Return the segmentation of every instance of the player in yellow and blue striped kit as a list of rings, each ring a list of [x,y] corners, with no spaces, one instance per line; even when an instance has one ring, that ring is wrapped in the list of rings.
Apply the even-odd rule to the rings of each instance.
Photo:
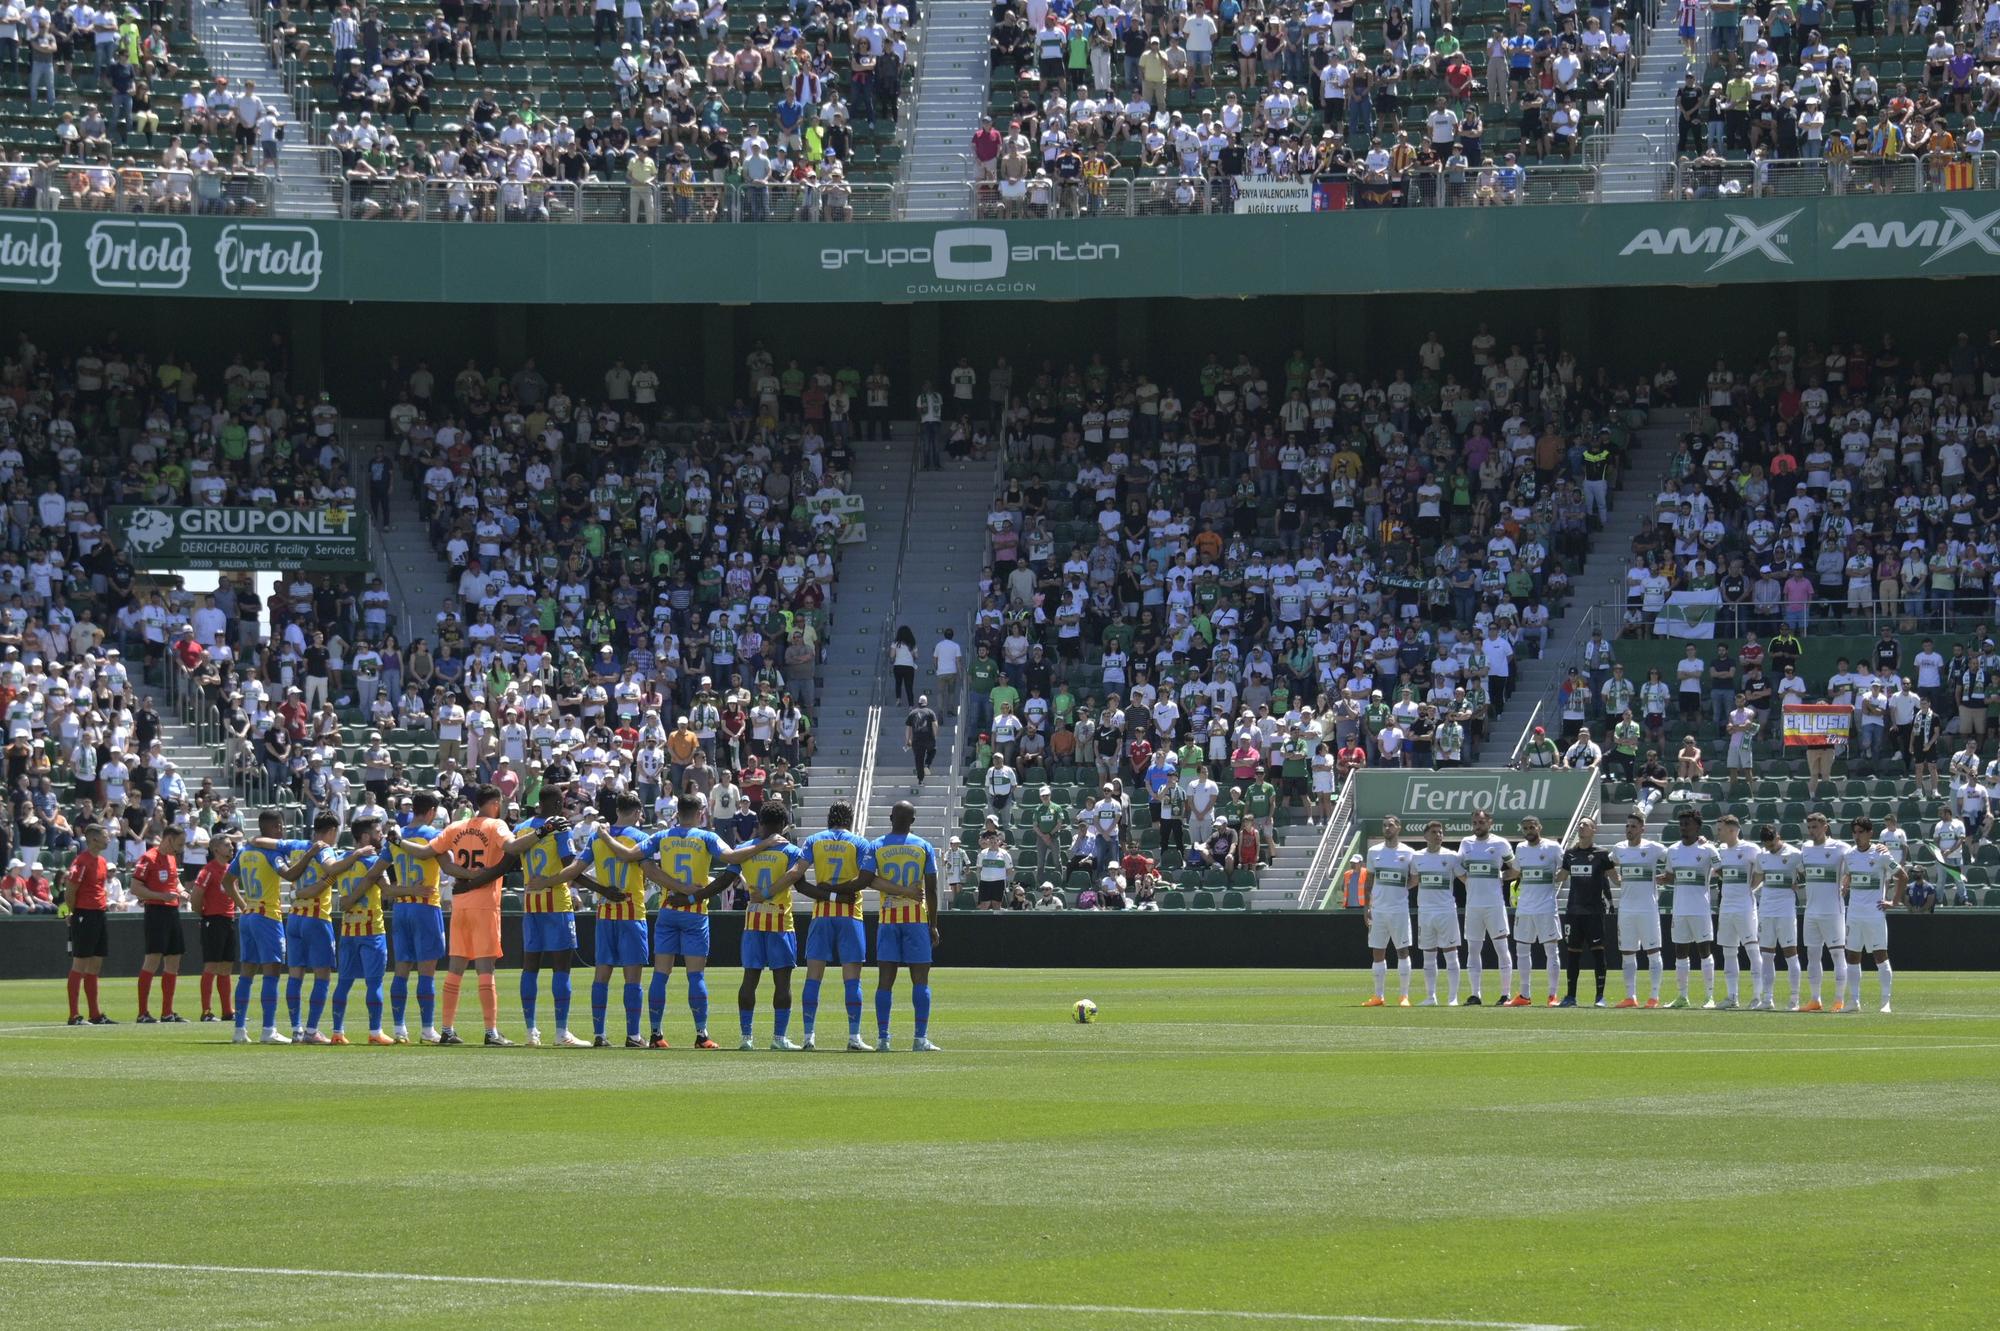
[[[938,894],[936,851],[928,842],[911,834],[917,812],[909,801],[900,801],[891,810],[891,832],[873,842],[875,885],[882,898],[877,937],[878,985],[875,995],[878,1035],[877,1052],[887,1052],[894,983],[900,966],[908,965],[911,975],[911,996],[915,1021],[914,1052],[935,1052],[940,1048],[928,1039],[931,996],[929,973],[939,935],[936,922]]]
[[[848,1022],[848,1050],[867,1053],[869,1046],[862,1040],[862,971],[868,957],[860,897],[874,876],[873,845],[851,830],[854,810],[846,801],[836,801],[828,808],[826,829],[806,837],[802,844],[811,867],[811,882],[801,882],[800,891],[816,899],[806,941],[807,976],[802,995],[803,1049],[815,1050],[816,1019],[823,972],[829,963],[840,965]]]

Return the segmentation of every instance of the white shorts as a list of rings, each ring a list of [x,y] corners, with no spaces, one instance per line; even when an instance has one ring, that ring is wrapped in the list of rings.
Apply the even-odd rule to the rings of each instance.
[[[1536,944],[1549,944],[1562,942],[1562,933],[1556,914],[1552,912],[1517,912],[1513,937],[1517,943]]]
[[[1510,932],[1505,906],[1477,906],[1467,905],[1465,912],[1465,936],[1470,943],[1479,944],[1490,938],[1499,939],[1508,937]]]
[[[1713,921],[1706,913],[1698,916],[1690,916],[1677,914],[1673,915],[1672,938],[1676,944],[1688,944],[1715,941],[1715,931]]]
[[[1412,941],[1412,931],[1410,915],[1407,910],[1394,911],[1377,911],[1373,914],[1369,924],[1368,946],[1372,949],[1386,949],[1392,947],[1400,950],[1410,948]]]
[[[1458,917],[1454,914],[1422,915],[1418,922],[1418,946],[1422,949],[1428,951],[1459,947],[1461,940]]]
[[[1817,955],[1818,949],[1822,947],[1843,951],[1847,945],[1845,920],[1840,916],[1823,916],[1807,915],[1804,920],[1804,945],[1809,955]]]
[[[1887,951],[1888,933],[1886,916],[1879,913],[1851,917],[1847,922],[1847,949],[1858,954]]]
[[[1662,938],[1659,913],[1652,911],[1631,912],[1621,912],[1618,917],[1619,951],[1624,952],[1660,951]]]
[[[1741,947],[1756,948],[1759,942],[1759,932],[1756,912],[1752,909],[1748,911],[1734,911],[1718,915],[1715,926],[1715,940],[1720,948],[1726,951]]]
[[[1758,918],[1759,946],[1767,951],[1798,947],[1798,916],[1789,910],[1782,913],[1763,914]]]

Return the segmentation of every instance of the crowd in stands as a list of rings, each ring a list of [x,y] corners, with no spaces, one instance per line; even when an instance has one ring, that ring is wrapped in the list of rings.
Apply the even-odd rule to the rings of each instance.
[[[1527,161],[1577,161],[1583,136],[1621,94],[1635,58],[1627,11],[1609,6],[1539,6],[1419,3],[1364,11],[1350,0],[1304,0],[1265,6],[1220,5],[1171,12],[1016,0],[997,6],[992,43],[1000,124],[984,123],[971,143],[977,170],[1005,211],[1090,208],[1102,202],[1106,180],[1123,170],[1168,192],[1171,182],[1218,182],[1225,206],[1239,181],[1338,178],[1358,187],[1413,184],[1439,203],[1517,202]]]
[[[1954,178],[1946,169],[1985,150],[1985,125],[2000,108],[2000,16],[1979,3],[1892,1],[1879,28],[1873,0],[1840,15],[1828,0],[1767,5],[1711,5],[1706,16],[1707,54],[1700,74],[1691,69],[1677,95],[1677,149],[1691,165],[1685,188],[1696,197],[1712,196],[1745,183],[1740,174],[1724,169],[1728,160],[1750,158],[1758,167],[1747,183],[1756,192],[1782,191],[1799,167],[1771,168],[1769,162],[1809,163],[1835,192],[1925,188],[1972,188],[1975,177]],[[1698,44],[1699,28],[1684,23],[1681,32],[1691,54]],[[1919,167],[1905,179],[1893,173],[1899,162]]]
[[[1562,740],[1544,738],[1530,747],[1529,764],[1598,767],[1645,808],[1685,790],[1727,799],[1771,794],[1813,801],[1865,792],[1899,813],[1931,876],[1935,901],[1969,900],[1964,870],[1993,835],[1992,808],[2000,798],[2000,752],[1988,703],[2000,671],[2000,334],[1945,334],[1916,354],[1885,335],[1873,345],[1793,341],[1782,332],[1759,363],[1737,369],[1720,360],[1701,382],[1684,385],[1664,368],[1653,386],[1660,399],[1691,401],[1698,409],[1631,550],[1622,620],[1590,636],[1558,695]],[[1789,703],[1841,709],[1834,743],[1786,745],[1783,708]],[[1657,638],[1669,649],[1628,672],[1629,644]],[[1850,658],[1814,644],[1832,635],[1867,644]]]
[[[1086,363],[996,364],[981,376],[965,363],[953,372],[952,452],[1005,441],[1009,476],[988,517],[992,556],[970,652],[941,646],[936,659],[947,698],[960,667],[969,674],[975,800],[993,811],[988,831],[1034,855],[1036,868],[1107,877],[1251,869],[1269,860],[1283,823],[1324,819],[1341,776],[1358,765],[1448,766],[1475,761],[1513,679],[1515,658],[1540,652],[1603,507],[1630,429],[1645,418],[1653,386],[1583,372],[1572,354],[1546,344],[1504,345],[1482,327],[1469,346],[1449,350],[1432,334],[1408,371],[1384,377],[1341,370],[1300,350],[1272,370],[1215,354],[1183,381],[1094,355]],[[1143,829],[1147,865],[1127,865],[1136,829]]]

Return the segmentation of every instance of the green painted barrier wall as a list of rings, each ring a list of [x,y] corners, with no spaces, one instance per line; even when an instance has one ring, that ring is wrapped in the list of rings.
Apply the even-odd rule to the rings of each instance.
[[[1357,969],[1369,964],[1365,926],[1359,912],[1243,912],[1188,911],[1100,913],[949,913],[942,921],[938,967],[1177,968],[1214,967],[1242,968]],[[1985,970],[2000,968],[2000,913],[1958,911],[1929,915],[1894,915],[1890,925],[1892,953],[1898,969]],[[62,920],[42,918],[0,920],[0,979],[58,978],[67,971],[66,930]],[[135,915],[112,920],[106,976],[135,975],[142,948],[142,921]],[[738,965],[741,914],[719,913],[713,917],[714,964]],[[520,916],[511,914],[503,919],[504,947],[510,960],[520,956]],[[578,920],[580,955],[589,956],[594,917],[580,916]],[[198,944],[191,924],[185,972],[198,971]],[[108,991],[116,1002],[125,991],[113,984]]]
[[[1095,300],[1148,296],[1209,297],[1803,282],[2000,275],[2000,192],[1541,208],[1376,210],[1293,216],[1216,216],[1069,222],[953,223],[667,225],[363,223],[25,212],[0,213],[0,288],[61,293],[406,302],[603,304],[840,303]]]

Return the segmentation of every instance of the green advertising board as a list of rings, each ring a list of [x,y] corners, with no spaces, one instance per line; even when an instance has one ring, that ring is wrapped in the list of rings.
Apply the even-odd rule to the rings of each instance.
[[[1463,769],[1448,770],[1368,768],[1355,772],[1356,819],[1369,837],[1379,836],[1381,819],[1392,814],[1401,820],[1406,841],[1419,840],[1425,824],[1434,819],[1442,823],[1447,841],[1471,834],[1473,813],[1483,810],[1493,816],[1495,833],[1510,837],[1516,834],[1520,819],[1530,815],[1540,817],[1550,838],[1562,837],[1584,800],[1594,778],[1591,774],[1559,770]]]
[[[976,301],[1343,294],[2000,276],[2000,192],[1961,193],[1550,207],[1389,209],[1313,214],[1020,222],[670,225],[269,221],[220,217],[0,212],[0,290],[372,302],[665,304]]]
[[[109,509],[108,537],[136,568],[163,570],[276,570],[363,571],[372,566],[367,521],[361,512],[336,509],[120,506]]]

